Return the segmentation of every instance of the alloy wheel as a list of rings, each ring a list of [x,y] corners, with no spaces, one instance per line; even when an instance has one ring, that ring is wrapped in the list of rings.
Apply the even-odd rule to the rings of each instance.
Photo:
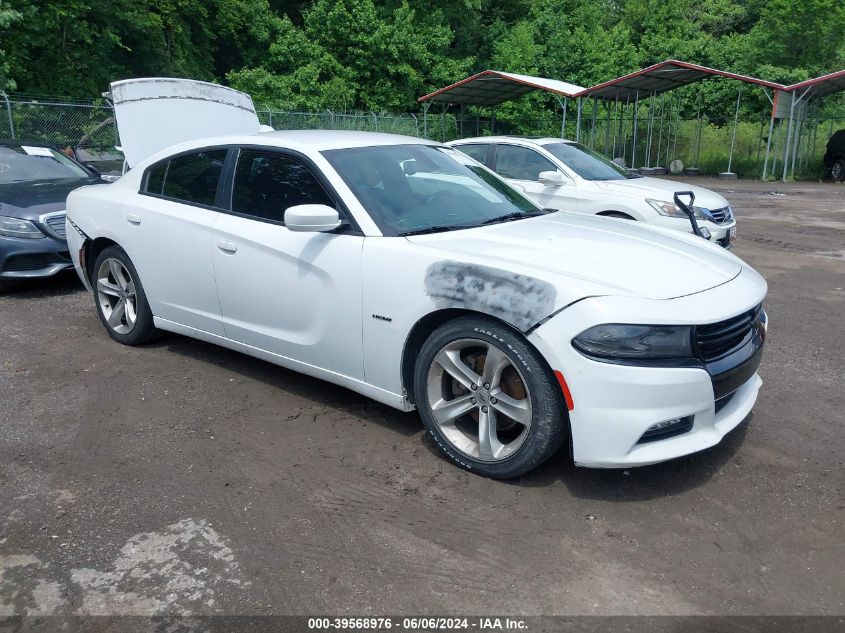
[[[134,280],[126,266],[116,258],[106,258],[101,264],[97,272],[96,289],[98,301],[107,324],[113,331],[119,334],[127,334],[131,332],[135,325],[137,318],[137,298]]]
[[[528,434],[532,419],[531,399],[525,378],[506,353],[494,345],[481,340],[468,338],[454,341],[444,346],[434,357],[427,376],[428,405],[438,428],[446,440],[457,450],[477,460],[488,462],[500,461],[513,455],[523,444]]]

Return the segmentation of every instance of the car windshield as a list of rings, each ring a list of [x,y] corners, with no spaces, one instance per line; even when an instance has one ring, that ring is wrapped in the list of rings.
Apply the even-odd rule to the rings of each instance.
[[[325,151],[324,155],[368,212],[385,236],[405,235],[461,229],[537,216],[545,213],[481,165],[454,149],[424,145],[404,144],[398,145],[342,149]]]
[[[0,184],[6,184],[18,182],[75,179],[87,179],[91,176],[82,168],[62,153],[54,149],[40,146],[16,145],[0,145]]]
[[[577,143],[566,143],[561,142],[542,145],[547,150],[583,179],[592,181],[603,180],[618,180],[636,178],[640,176],[618,165],[604,156]]]

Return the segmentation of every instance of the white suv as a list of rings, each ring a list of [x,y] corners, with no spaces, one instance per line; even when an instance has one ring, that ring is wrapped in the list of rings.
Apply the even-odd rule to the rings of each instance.
[[[709,239],[727,248],[732,246],[736,238],[736,224],[730,204],[723,196],[706,189],[674,181],[641,176],[617,165],[600,154],[574,142],[557,138],[527,138],[502,136],[462,139],[449,144],[489,167],[538,204],[545,208],[628,219],[692,233],[690,220],[672,200],[676,191],[691,191],[695,194],[694,208],[698,224]]]

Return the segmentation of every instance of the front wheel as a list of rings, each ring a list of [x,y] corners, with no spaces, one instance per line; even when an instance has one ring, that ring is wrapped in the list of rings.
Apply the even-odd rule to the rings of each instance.
[[[555,377],[543,358],[518,332],[492,319],[466,316],[447,323],[432,333],[421,349],[415,373],[415,393],[417,406],[427,430],[450,459],[461,467],[491,478],[517,477],[531,470],[557,452],[568,436],[568,421],[564,398]]]
[[[138,345],[154,338],[157,332],[145,293],[135,268],[126,252],[118,246],[111,246],[104,249],[96,258],[92,282],[99,317],[111,338],[125,345]]]

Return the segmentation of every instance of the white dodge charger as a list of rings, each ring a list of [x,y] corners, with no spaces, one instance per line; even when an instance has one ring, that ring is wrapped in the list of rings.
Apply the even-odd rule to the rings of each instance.
[[[597,467],[624,467],[654,463],[711,447],[750,413],[761,383],[757,373],[766,331],[765,280],[740,259],[699,237],[596,217],[543,212],[484,167],[454,149],[416,138],[357,132],[258,132],[256,120],[251,131],[189,140],[146,156],[156,142],[127,125],[122,103],[147,108],[155,100],[130,98],[115,83],[113,91],[123,146],[132,169],[115,183],[78,188],[68,199],[68,240],[77,272],[94,295],[97,312],[108,334],[119,343],[137,346],[162,329],[205,340],[335,383],[402,410],[418,410],[429,433],[452,461],[473,472],[500,479],[525,474],[568,444],[576,464]],[[196,99],[191,121],[167,136],[194,135],[201,112],[226,105],[249,110],[248,96],[215,86]],[[169,94],[187,112],[186,94]],[[207,125],[226,126],[219,112]]]

